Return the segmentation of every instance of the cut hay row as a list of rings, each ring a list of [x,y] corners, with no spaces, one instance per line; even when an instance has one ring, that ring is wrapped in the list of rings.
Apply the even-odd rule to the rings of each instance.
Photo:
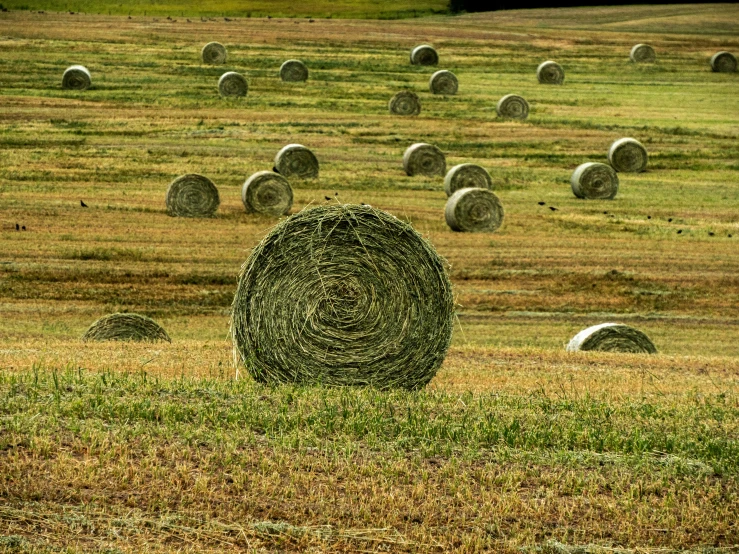
[[[496,111],[499,117],[509,119],[527,119],[529,112],[529,104],[523,97],[513,94],[509,94],[502,97],[498,102],[496,106]]]
[[[555,84],[559,85],[563,84],[565,75],[564,74],[564,70],[561,65],[553,61],[545,61],[540,64],[537,69],[537,78],[540,84]]]
[[[288,214],[292,206],[293,200],[293,191],[286,178],[276,173],[269,171],[259,171],[248,178],[242,188],[242,201],[247,213],[256,213],[275,216]]]
[[[637,329],[626,325],[613,323],[605,323],[586,328],[573,337],[566,347],[566,351],[595,351],[629,353],[648,353],[653,354],[658,351],[651,340],[642,332]]]
[[[167,189],[166,196],[167,215],[179,217],[214,217],[220,203],[219,193],[214,183],[206,177],[198,174],[187,174],[177,178],[171,182]]]
[[[153,342],[162,341],[171,342],[171,338],[162,327],[153,320],[145,316],[132,313],[115,313],[102,317],[94,322],[82,336],[82,341],[107,341],[111,340],[122,341],[144,341]]]
[[[216,65],[225,64],[227,59],[227,52],[225,47],[221,44],[217,42],[210,42],[203,47],[201,51],[201,58],[204,63]]]
[[[491,190],[479,188],[466,188],[458,190],[448,198],[445,208],[445,218],[448,225],[453,231],[464,232],[493,232],[499,228],[502,223],[504,215],[504,210],[497,196]]]
[[[280,68],[280,77],[283,82],[302,82],[308,80],[308,70],[306,66],[302,61],[292,59],[284,62]]]
[[[242,97],[247,95],[248,91],[248,84],[244,76],[236,72],[225,72],[219,79],[218,86],[219,93],[224,97]]]
[[[334,205],[306,209],[277,224],[253,251],[242,267],[232,308],[231,329],[235,362],[244,365],[256,381],[271,383],[310,383],[328,385],[367,385],[382,389],[393,388],[420,389],[433,378],[444,359],[451,340],[454,306],[451,284],[444,263],[429,243],[408,224],[383,211],[360,205]]]
[[[421,110],[421,104],[418,96],[413,91],[400,91],[391,98],[388,105],[390,113],[395,115],[408,116],[418,115]]]
[[[437,147],[433,145],[425,143],[417,143],[408,147],[404,153],[403,158],[403,166],[406,174],[410,176],[419,175],[430,176],[439,175],[443,176],[446,172],[446,160],[442,151]]]
[[[612,167],[606,164],[594,162],[590,162],[579,165],[573,173],[570,180],[572,190],[576,197],[584,199],[613,199],[618,192],[619,182],[616,172]]]
[[[648,155],[645,147],[638,141],[632,138],[623,138],[614,142],[609,149],[608,154],[608,161],[617,172],[642,172],[646,170],[648,159]]]
[[[283,147],[276,155],[274,161],[274,170],[281,175],[285,177],[296,177],[302,179],[308,179],[317,178],[319,174],[319,164],[318,160],[311,150],[304,146],[299,144],[290,144]]]
[[[630,52],[630,61],[637,63],[651,63],[656,61],[656,54],[654,50],[650,45],[646,44],[638,44],[633,46]]]
[[[479,188],[493,190],[493,182],[491,177],[487,170],[478,165],[470,163],[466,163],[453,166],[446,174],[444,182],[444,189],[448,198],[456,191],[465,188]]]
[[[69,90],[87,90],[91,85],[91,75],[87,68],[81,65],[74,65],[69,67],[64,71],[62,79],[62,88]]]
[[[457,93],[458,89],[458,81],[456,77],[452,72],[445,70],[441,70],[433,73],[429,81],[429,89],[432,94],[453,95]]]

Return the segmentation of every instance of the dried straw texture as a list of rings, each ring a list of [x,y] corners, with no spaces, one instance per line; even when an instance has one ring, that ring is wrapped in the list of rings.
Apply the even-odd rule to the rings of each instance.
[[[91,325],[82,337],[82,341],[106,341],[110,340],[127,341],[147,341],[151,342],[162,341],[171,342],[171,339],[163,328],[153,320],[145,316],[132,313],[114,313],[100,318]]]
[[[287,382],[339,385],[368,385],[383,389],[393,388],[420,389],[432,379],[444,359],[450,343],[453,324],[454,303],[451,286],[443,261],[428,242],[409,225],[387,213],[368,206],[335,205],[307,209],[282,221],[256,247],[242,267],[232,309],[231,327],[235,363],[243,363],[256,381],[272,383]]]
[[[242,201],[247,213],[257,213],[276,216],[287,214],[292,206],[293,200],[293,190],[285,177],[270,171],[259,171],[248,178],[242,188]]]
[[[644,44],[637,44],[631,49],[630,54],[630,60],[633,62],[642,63],[646,62],[647,63],[656,62],[656,54],[654,50],[650,45]]]
[[[619,172],[642,172],[646,170],[648,159],[647,151],[643,145],[638,141],[632,138],[622,138],[614,142],[609,149],[608,154],[608,160],[615,170]]]
[[[616,172],[612,167],[606,164],[593,162],[590,162],[579,165],[573,173],[570,180],[572,190],[576,197],[586,199],[613,199],[618,192],[619,182]]]
[[[443,152],[437,147],[433,145],[424,143],[417,143],[408,147],[403,156],[403,166],[406,174],[410,176],[419,175],[432,176],[439,175],[443,176],[446,172],[446,161]]]
[[[66,69],[63,75],[62,82],[62,88],[70,90],[85,90],[91,87],[91,76],[87,68],[81,65],[73,65]]]
[[[282,81],[287,82],[302,82],[308,80],[308,70],[304,63],[298,60],[288,60],[283,63],[280,69],[280,76]]]
[[[198,174],[186,174],[175,179],[168,187],[166,197],[167,215],[182,217],[213,217],[217,211],[220,201],[218,190],[212,181],[206,177]]]
[[[555,84],[559,85],[563,84],[565,75],[561,65],[553,61],[545,61],[540,64],[537,69],[537,78],[540,84]]]
[[[418,96],[414,92],[408,91],[400,91],[393,96],[389,102],[389,110],[391,114],[406,116],[418,115],[421,110],[421,104]]]
[[[721,51],[713,55],[710,61],[712,71],[717,72],[737,72],[737,60],[735,56],[729,52],[725,51]]]
[[[220,78],[218,84],[219,93],[225,97],[242,97],[247,95],[248,91],[248,84],[244,76],[236,72],[225,72]]]
[[[586,328],[573,337],[565,349],[569,351],[597,351],[631,353],[657,353],[657,349],[649,338],[642,332],[627,325],[612,323],[606,323]]]
[[[453,95],[457,93],[458,89],[458,81],[456,77],[452,72],[445,70],[441,70],[434,73],[430,78],[429,85],[430,92],[434,94]]]
[[[437,65],[439,60],[436,50],[431,45],[419,45],[412,49],[410,56],[410,60],[411,64],[416,65],[430,66]]]
[[[499,228],[502,223],[504,215],[504,210],[497,196],[490,190],[478,188],[466,188],[458,190],[448,198],[445,208],[445,219],[450,228],[455,231],[466,232],[493,232]]]
[[[457,191],[464,188],[477,188],[493,190],[493,183],[490,174],[482,167],[478,165],[469,163],[457,165],[451,168],[445,177],[444,184],[445,191],[448,197]]]
[[[210,42],[203,47],[201,53],[202,62],[209,64],[220,65],[226,63],[227,57],[227,52],[225,47],[221,44],[217,42]]]
[[[505,118],[522,119],[522,120],[527,118],[529,113],[529,103],[522,97],[514,94],[510,94],[501,98],[498,102],[496,107],[496,111],[499,117]]]
[[[285,177],[297,177],[303,179],[317,178],[319,174],[319,163],[315,155],[305,146],[298,144],[290,144],[283,147],[275,156],[274,165],[275,171]]]

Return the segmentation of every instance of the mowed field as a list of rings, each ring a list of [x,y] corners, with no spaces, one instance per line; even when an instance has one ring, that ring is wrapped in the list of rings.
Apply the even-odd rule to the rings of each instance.
[[[533,10],[387,21],[314,19],[107,16],[14,12],[0,16],[0,551],[128,552],[263,551],[727,552],[739,550],[739,76],[711,73],[707,60],[720,49],[739,54],[739,4]],[[446,257],[459,306],[452,348],[436,379],[421,393],[258,385],[232,363],[228,318],[240,265],[277,219],[245,214],[239,191],[249,174],[270,169],[281,146],[298,142],[314,150],[322,166],[319,180],[293,182],[294,210],[330,202],[368,203],[412,223]],[[405,176],[401,154],[413,142],[431,142],[446,152],[447,166],[470,161],[488,168],[506,213],[502,229],[488,236],[454,233],[445,225],[443,179]],[[625,135],[637,138],[650,150],[648,172],[620,175],[620,192],[613,201],[578,201],[570,191],[569,174],[583,161],[605,161],[609,144]],[[172,344],[85,344],[78,339],[96,317],[123,309],[153,316],[171,334]],[[606,321],[629,323],[648,333],[661,353],[654,356],[564,352],[576,331]],[[221,207],[214,220],[168,218],[163,198],[169,181],[189,171],[208,175],[220,189]],[[438,97],[427,92],[432,68],[410,66],[409,51],[416,44],[431,43],[461,84],[458,96]],[[526,122],[500,121],[494,112],[497,100],[508,92],[524,95],[532,107]],[[243,72],[250,84],[247,98],[226,101],[217,95],[217,78],[228,69]],[[386,110],[389,98],[401,88],[417,91],[423,106],[419,117],[393,117]],[[63,91],[60,84],[64,68],[77,62],[90,69],[94,86],[86,92]],[[279,64],[292,57],[306,62],[311,76],[303,85],[280,82]],[[538,85],[535,67],[549,58],[564,65],[564,86]],[[204,66],[199,60],[200,47],[215,39],[226,45],[230,56],[226,66]],[[630,64],[629,49],[645,41],[658,51],[656,64]]]

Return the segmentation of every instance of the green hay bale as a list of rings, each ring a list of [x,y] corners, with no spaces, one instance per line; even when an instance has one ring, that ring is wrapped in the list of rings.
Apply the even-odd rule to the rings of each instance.
[[[509,94],[502,97],[498,102],[496,106],[496,111],[499,117],[510,119],[519,119],[523,120],[527,118],[529,113],[529,104],[523,97],[513,94]]]
[[[203,47],[201,51],[201,58],[204,63],[216,65],[221,65],[226,63],[227,57],[227,52],[225,47],[221,44],[217,42],[210,42]]]
[[[453,231],[464,232],[484,232],[491,233],[498,229],[502,223],[504,215],[504,210],[497,196],[490,190],[478,188],[467,188],[458,190],[448,198],[445,208],[445,218],[448,225]]]
[[[257,381],[271,383],[299,383],[371,386],[383,389],[393,388],[420,389],[433,378],[444,359],[450,343],[453,324],[454,302],[451,286],[443,261],[428,242],[408,224],[385,212],[362,205],[333,205],[306,209],[277,224],[253,251],[242,267],[232,309],[231,328],[235,362],[244,365]]]
[[[280,66],[280,77],[283,82],[305,82],[308,78],[308,70],[305,64],[298,60],[287,60]]]
[[[605,323],[586,328],[573,337],[565,349],[569,351],[597,351],[631,353],[648,353],[653,354],[658,351],[651,340],[642,332],[627,325],[612,323]]]
[[[579,165],[573,173],[570,180],[572,190],[576,197],[586,199],[612,199],[616,196],[619,186],[619,181],[615,170],[610,166],[606,164],[594,162],[590,162]]]
[[[445,177],[444,183],[444,187],[447,197],[450,196],[458,190],[465,188],[479,188],[491,190],[494,188],[491,176],[484,168],[478,165],[470,163],[466,163],[457,165],[451,168]]]
[[[537,78],[539,83],[544,84],[554,84],[559,85],[563,84],[565,76],[564,71],[561,65],[553,61],[545,61],[540,64],[537,69]]]
[[[166,194],[167,215],[181,217],[214,217],[220,203],[218,190],[212,181],[206,177],[198,174],[187,174],[174,179],[168,187]]]
[[[77,90],[81,91],[86,90],[91,87],[91,76],[89,71],[83,65],[74,65],[67,68],[64,72],[62,80],[62,88],[69,90]]]
[[[433,145],[424,143],[417,143],[408,147],[405,152],[403,158],[403,166],[406,174],[410,176],[419,175],[432,176],[439,175],[443,176],[446,171],[446,161],[443,152],[437,147]]]
[[[439,58],[435,49],[429,45],[419,45],[412,49],[410,56],[410,63],[414,65],[433,66],[438,64]]]
[[[124,341],[144,341],[153,342],[162,341],[171,342],[171,338],[162,327],[153,320],[145,316],[132,313],[115,313],[102,317],[94,322],[82,336],[82,341],[107,341],[111,340]]]
[[[248,178],[242,188],[242,201],[247,213],[257,213],[276,216],[288,214],[292,206],[293,200],[293,190],[285,177],[270,171],[259,171]]]
[[[609,149],[608,154],[608,160],[615,170],[619,172],[642,172],[646,170],[648,159],[648,155],[645,147],[638,141],[632,138],[622,138],[614,142]]]
[[[710,61],[712,71],[717,72],[737,72],[737,60],[735,56],[729,52],[725,51],[721,51],[713,55]]]
[[[409,116],[418,115],[421,110],[421,105],[419,97],[413,91],[400,91],[393,96],[389,102],[389,110],[391,114],[405,116]]]
[[[231,71],[223,74],[220,78],[218,84],[219,93],[224,97],[242,97],[247,95],[248,91],[248,84],[244,76],[236,72]]]
[[[646,44],[637,44],[631,49],[630,54],[630,61],[637,63],[652,63],[656,61],[656,54],[654,50],[650,45]]]
[[[315,155],[305,146],[298,144],[290,144],[283,147],[276,155],[274,161],[274,167],[276,172],[285,177],[296,177],[302,179],[308,179],[317,178],[319,174],[319,163]]]
[[[445,70],[441,70],[433,73],[429,81],[429,88],[431,93],[445,95],[453,95],[457,93],[458,89],[458,81],[456,77],[452,72]]]

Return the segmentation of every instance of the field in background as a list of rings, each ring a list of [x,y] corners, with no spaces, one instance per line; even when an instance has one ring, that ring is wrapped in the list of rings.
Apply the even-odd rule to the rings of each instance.
[[[737,546],[739,402],[739,75],[712,74],[707,59],[719,49],[739,52],[739,5],[688,5],[522,11],[390,21],[241,18],[230,22],[177,19],[9,12],[0,14],[0,515],[0,550],[189,551],[236,549],[382,551],[562,551],[552,542],[646,550]],[[460,308],[452,351],[429,390],[420,394],[258,387],[232,369],[227,317],[240,264],[276,220],[244,214],[239,188],[254,171],[271,168],[275,152],[290,141],[311,147],[321,162],[320,180],[294,183],[295,211],[329,198],[373,204],[413,223],[448,261]],[[400,160],[407,145],[420,141],[437,144],[452,164],[475,161],[490,170],[507,215],[499,233],[481,236],[451,233],[444,223],[442,179],[404,176]],[[568,181],[573,168],[584,161],[604,161],[609,144],[624,135],[642,140],[650,152],[649,172],[622,176],[619,196],[612,202],[585,202],[573,198]],[[608,320],[629,322],[650,334],[661,353],[657,356],[575,355],[562,350],[580,328]],[[96,317],[115,310],[139,311],[159,320],[175,341],[170,345],[84,345],[78,338]],[[223,203],[214,220],[173,220],[164,211],[164,193],[170,180],[185,172],[202,172],[217,183]],[[458,97],[432,97],[427,91],[431,69],[408,65],[410,47],[429,41],[461,82]],[[527,123],[498,121],[494,103],[506,93],[523,94],[533,108]],[[418,118],[402,119],[387,114],[388,98],[403,87],[418,91],[424,108]],[[243,71],[250,84],[247,99],[220,100],[216,80],[224,70]],[[89,67],[95,87],[81,94],[62,90],[61,73],[74,62]],[[567,71],[564,87],[538,86],[534,69],[544,59],[556,59]],[[278,66],[288,58],[301,58],[312,72],[306,84],[281,84]],[[205,67],[197,60],[203,43],[219,39],[230,51],[226,67]],[[627,52],[637,41],[653,44],[660,60],[652,66],[630,65]]]

